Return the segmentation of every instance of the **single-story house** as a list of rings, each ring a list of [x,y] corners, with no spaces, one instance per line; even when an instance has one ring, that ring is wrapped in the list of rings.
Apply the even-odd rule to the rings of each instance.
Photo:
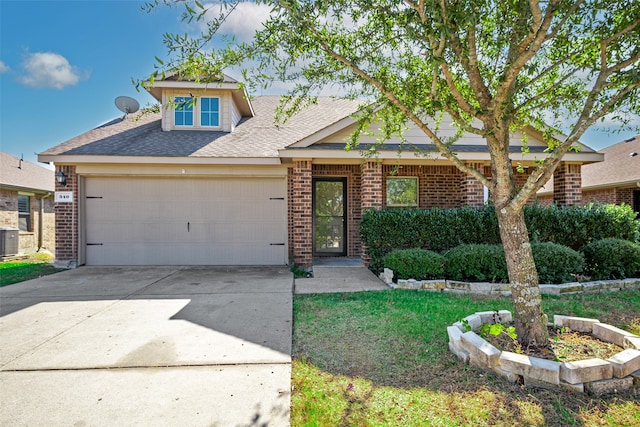
[[[126,115],[39,154],[39,161],[55,163],[58,174],[65,174],[65,185],[57,184],[57,190],[73,191],[73,203],[57,203],[57,261],[93,265],[175,264],[228,265],[285,265],[312,266],[314,257],[333,256],[364,257],[358,228],[362,214],[366,209],[407,206],[432,207],[483,206],[487,196],[481,183],[463,174],[435,150],[431,141],[415,127],[406,131],[406,141],[388,140],[375,159],[363,155],[375,140],[376,125],[372,125],[373,136],[363,136],[357,149],[345,151],[345,141],[357,125],[353,116],[362,102],[324,97],[278,126],[273,123],[280,97],[262,96],[250,99],[237,81],[227,76],[221,82],[209,85],[168,77],[147,90],[164,106],[156,113]],[[581,165],[602,160],[602,155],[585,146],[580,152],[569,152],[555,174],[557,182],[565,182],[554,195],[558,203],[579,203],[580,190],[571,184],[580,178]],[[484,140],[469,133],[454,143],[459,158],[490,174],[489,154]],[[522,135],[513,135],[513,158],[526,167],[533,166],[546,147],[540,134],[530,129],[528,137],[529,153],[521,153]],[[410,143],[430,154],[417,154],[408,149],[398,153],[400,143]],[[455,135],[455,127],[446,121],[439,126],[443,135]]]
[[[611,204],[626,204],[631,206],[635,212],[640,213],[640,134],[607,147],[599,151],[604,157],[604,161],[590,164],[585,164],[582,168],[582,177],[581,186],[582,198],[581,205],[596,202]],[[554,184],[552,178],[538,194],[540,200],[550,204],[553,200]]]
[[[53,252],[55,247],[54,180],[54,171],[21,159],[7,153],[0,152],[0,227],[8,229],[18,229],[18,248],[20,253],[32,253],[44,248]]]

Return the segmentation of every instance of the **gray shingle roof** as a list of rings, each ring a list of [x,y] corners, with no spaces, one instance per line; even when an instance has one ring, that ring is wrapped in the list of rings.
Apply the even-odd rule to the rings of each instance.
[[[20,159],[7,153],[0,152],[0,186],[4,186],[14,188],[35,191],[45,191],[50,192],[54,191],[54,172],[50,170],[27,161],[20,162]]]
[[[278,127],[274,126],[274,115],[280,96],[264,96],[251,100],[256,116],[243,118],[233,132],[182,130],[165,132],[161,130],[160,114],[132,115],[117,119],[65,142],[42,153],[44,155],[140,156],[179,157],[236,157],[241,158],[264,157],[278,157],[278,150],[322,129],[339,120],[348,116],[357,110],[359,102],[355,101],[326,98],[319,98],[318,103],[303,110]]]
[[[585,165],[582,168],[582,187],[588,187],[609,185],[612,186],[619,183],[626,183],[634,181],[640,182],[640,135],[634,137],[636,138],[623,141],[600,150],[605,156],[604,161],[602,162]],[[637,153],[633,157],[631,153]]]

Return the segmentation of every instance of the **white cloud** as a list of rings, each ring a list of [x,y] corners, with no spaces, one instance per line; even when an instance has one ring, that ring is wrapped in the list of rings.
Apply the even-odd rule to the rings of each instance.
[[[81,80],[81,75],[77,68],[72,66],[64,56],[51,52],[36,52],[28,55],[22,66],[25,73],[20,79],[23,84],[34,87],[62,89],[67,86],[75,85]]]
[[[220,34],[234,35],[238,40],[247,41],[251,39],[257,30],[262,28],[263,23],[267,20],[271,12],[271,8],[264,4],[258,4],[251,2],[247,3],[239,3],[236,8],[227,18],[219,30]],[[212,18],[217,18],[220,12],[220,5],[208,4],[204,6],[211,9],[206,14]],[[206,26],[206,19],[203,25]]]
[[[0,61],[0,74],[8,72],[11,69],[2,61]]]

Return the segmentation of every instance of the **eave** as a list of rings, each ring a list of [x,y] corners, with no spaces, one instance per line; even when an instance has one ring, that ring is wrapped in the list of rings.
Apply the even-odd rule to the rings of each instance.
[[[44,163],[67,164],[113,164],[176,165],[277,165],[281,164],[280,158],[274,157],[162,157],[140,156],[106,156],[84,155],[47,155],[39,154],[38,160]]]

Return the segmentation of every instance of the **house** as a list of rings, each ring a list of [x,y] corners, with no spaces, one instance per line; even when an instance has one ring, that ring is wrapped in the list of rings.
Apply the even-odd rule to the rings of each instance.
[[[328,256],[362,257],[364,252],[359,234],[359,222],[365,209],[406,206],[431,207],[480,206],[485,203],[485,190],[479,182],[464,175],[434,150],[433,144],[417,129],[409,128],[405,141],[389,140],[374,160],[363,155],[375,140],[376,125],[372,125],[373,136],[363,137],[357,150],[345,151],[345,140],[357,125],[353,117],[361,102],[323,97],[276,128],[273,119],[280,97],[264,96],[249,100],[239,83],[226,75],[219,83],[205,85],[172,77],[156,82],[149,92],[164,106],[156,113],[126,115],[39,154],[39,161],[55,163],[58,174],[64,174],[67,184],[56,188],[74,192],[74,203],[57,203],[57,261],[93,265],[189,265],[283,265],[293,262],[299,266],[311,266],[315,257]],[[580,165],[601,160],[603,156],[584,146],[581,151],[568,154],[556,173],[556,181],[568,183],[555,193],[558,203],[579,203],[580,189],[569,184],[580,177]],[[467,134],[455,143],[459,157],[469,164],[490,173],[488,148],[481,138]],[[513,157],[526,167],[532,164],[547,146],[533,129],[528,136],[529,153],[521,153],[521,135],[514,135]],[[419,156],[410,150],[398,153],[399,145],[406,142],[432,153]],[[440,127],[443,134],[454,135],[455,128],[445,121]]]
[[[54,207],[54,171],[23,160],[4,152],[0,152],[0,228],[19,229],[18,236],[18,248],[20,253],[31,253],[43,249],[55,251],[55,230]]]
[[[605,148],[599,151],[604,157],[604,161],[585,165],[582,168],[582,176],[581,187],[582,197],[581,204],[596,202],[611,204],[626,204],[632,206],[634,211],[640,213],[640,134]],[[552,179],[539,194],[540,199],[548,203],[552,200],[554,185]]]

